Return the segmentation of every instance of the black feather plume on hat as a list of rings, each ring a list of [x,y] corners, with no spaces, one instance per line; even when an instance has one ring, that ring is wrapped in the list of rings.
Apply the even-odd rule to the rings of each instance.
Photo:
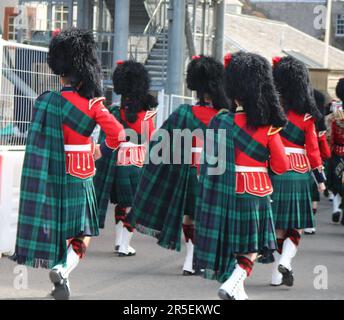
[[[212,101],[214,108],[218,110],[223,109],[230,109],[231,103],[225,94],[224,83],[224,67],[222,63],[211,57],[205,56],[196,56],[189,64],[187,70],[187,79],[186,77],[187,87],[191,90],[196,91],[201,103],[203,103],[205,95],[208,95]]]
[[[287,57],[283,57],[274,67],[273,71],[274,79],[277,89],[279,92],[282,99],[282,104],[285,111],[292,110],[298,114],[305,114],[307,113],[313,116],[316,120],[322,118],[321,114],[317,109],[312,86],[310,82],[309,72],[305,64],[294,58],[289,56]]]
[[[49,46],[48,61],[48,65],[56,75],[67,77],[71,82],[72,87],[76,88],[80,95],[88,99],[101,96],[102,95],[101,82],[101,66],[97,54],[96,45],[91,31],[85,31],[75,28],[70,28],[61,32],[54,37],[52,39]]]
[[[283,127],[286,123],[286,117],[284,112],[280,105],[278,94],[275,87],[272,74],[272,68],[268,61],[263,57],[256,54],[244,52],[239,52],[232,55],[230,62],[226,68],[225,72],[226,90],[228,97],[233,100],[237,100],[241,105],[246,113],[247,119],[247,124],[252,127],[271,125],[275,127]]]

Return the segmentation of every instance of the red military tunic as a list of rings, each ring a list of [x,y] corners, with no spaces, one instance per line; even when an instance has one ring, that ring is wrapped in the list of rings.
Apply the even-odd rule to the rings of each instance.
[[[144,163],[145,158],[147,149],[145,143],[138,144],[134,144],[130,142],[123,142],[118,150],[117,161],[117,166],[129,166],[133,165],[138,167],[142,167]],[[149,141],[155,129],[154,118],[158,111],[142,111],[137,114],[137,120],[133,123],[126,121],[125,110],[121,108],[120,113],[121,119],[125,122],[128,127],[133,130],[139,135],[145,135]]]
[[[324,161],[328,160],[331,156],[331,154],[330,147],[329,147],[326,135],[326,131],[323,131],[318,133],[318,141],[320,153],[322,160]]]
[[[331,148],[333,153],[338,156],[344,156],[344,114],[342,118],[341,116],[343,112],[344,111],[340,111],[335,114],[335,118],[332,122],[331,127]]]
[[[305,136],[305,142],[304,146],[297,145],[283,137],[281,137],[290,161],[290,166],[289,170],[301,173],[309,172],[310,170],[319,169],[321,172],[322,165],[322,161],[319,148],[318,138],[315,127],[315,120],[311,115],[307,114],[300,115],[292,111],[288,111],[287,116],[289,122],[290,122],[304,132]]]
[[[283,174],[289,169],[289,162],[284,150],[284,146],[281,139],[279,132],[282,129],[277,129],[270,126],[266,126],[257,128],[251,128],[247,126],[247,118],[245,113],[240,111],[241,108],[238,108],[234,120],[235,124],[245,131],[247,133],[256,141],[268,149],[270,154],[270,161],[260,162],[252,158],[243,152],[237,147],[235,147],[236,180],[236,193],[241,194],[248,193],[257,196],[263,197],[272,194],[273,190],[271,181],[269,177],[267,168],[270,167],[273,172],[277,174]]]
[[[106,135],[106,139],[101,149],[104,152],[111,152],[117,148],[121,142],[121,138],[126,137],[123,133],[124,128],[110,113],[108,109],[102,103],[106,98],[97,98],[92,100],[88,100],[77,93],[70,88],[64,88],[62,91],[62,96],[85,114],[97,122]],[[63,130],[66,158],[66,173],[82,179],[86,179],[92,177],[95,173],[95,164],[93,156],[94,146],[91,137],[83,136],[74,131],[66,125],[63,125]]]

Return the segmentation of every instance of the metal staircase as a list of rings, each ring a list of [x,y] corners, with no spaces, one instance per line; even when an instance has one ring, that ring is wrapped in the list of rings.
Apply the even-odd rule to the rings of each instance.
[[[151,90],[161,90],[164,86],[166,78],[167,71],[168,55],[168,31],[162,30],[160,34],[157,36],[156,41],[148,55],[145,65],[150,75],[151,79]]]
[[[151,77],[151,89],[157,91],[163,89],[165,84],[167,71],[168,55],[168,33],[167,10],[169,1],[165,0],[145,0],[145,6],[150,18],[150,19],[142,35],[151,35],[155,38],[155,42],[148,52],[147,57],[145,61],[145,65]]]

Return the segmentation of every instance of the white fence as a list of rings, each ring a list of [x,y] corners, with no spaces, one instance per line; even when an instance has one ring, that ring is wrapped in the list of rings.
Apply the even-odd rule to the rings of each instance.
[[[195,99],[192,97],[183,96],[177,95],[167,95],[162,91],[161,91],[158,96],[159,103],[157,119],[157,128],[159,128],[162,124],[176,108],[182,104],[191,104],[195,103]]]
[[[59,88],[59,81],[58,77],[52,74],[47,64],[47,48],[19,44],[5,41],[0,39],[0,149],[22,149],[26,141],[27,130],[31,119],[34,101],[38,95],[48,90],[54,90]]]

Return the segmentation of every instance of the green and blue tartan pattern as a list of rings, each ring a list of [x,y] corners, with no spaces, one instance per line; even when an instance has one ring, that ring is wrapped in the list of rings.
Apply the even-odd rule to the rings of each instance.
[[[67,174],[67,181],[65,189],[68,196],[68,207],[64,214],[68,222],[66,232],[67,240],[76,236],[89,236],[91,237],[99,235],[97,205],[94,187],[92,177],[87,179],[81,179]]]
[[[66,123],[74,130],[83,135],[88,136],[93,130],[96,124],[94,120],[85,115],[56,92],[46,92],[36,100],[32,122],[29,129],[22,174],[18,223],[16,247],[15,253],[17,262],[28,266],[50,268],[66,259],[66,233],[69,228],[65,213],[69,209],[68,195],[65,188],[67,181],[66,176],[64,142],[62,128],[62,124]]]
[[[299,128],[295,125],[289,121],[288,121],[287,125],[280,131],[280,135],[287,140],[295,144],[300,146],[304,146],[305,142],[305,135],[304,131]]]
[[[245,193],[245,194],[236,194],[236,214],[234,218],[231,241],[234,252],[242,254],[253,253],[257,253],[275,250],[277,248],[273,215],[269,196],[261,197],[256,196]]]
[[[140,167],[135,166],[117,166],[115,170],[115,174],[110,194],[110,199],[112,203],[117,204],[122,208],[131,207],[136,190],[139,180],[141,169]]]
[[[270,154],[268,149],[264,146],[255,140],[247,133],[241,128],[235,124],[234,123],[233,129],[235,145],[237,148],[250,157],[260,162],[264,162],[268,160]]]
[[[94,183],[98,205],[99,228],[104,228],[108,206],[110,201],[124,207],[130,207],[134,197],[138,183],[141,168],[135,167],[136,166],[120,167],[116,166],[117,158],[117,151],[114,151],[111,157],[103,157],[96,161],[96,174],[94,177]],[[115,106],[110,108],[110,113],[122,124],[125,129],[129,128],[126,122],[121,119],[120,112],[120,107]],[[105,139],[105,133],[101,130],[98,143],[102,143]],[[139,134],[139,141],[143,137]]]
[[[271,178],[274,191],[271,197],[273,201],[272,206],[275,224],[275,228],[283,230],[313,228],[314,226],[314,218],[312,209],[311,188],[310,181],[311,177],[311,173],[300,173],[292,171],[289,171],[281,175],[271,174]]]
[[[205,142],[213,144],[216,151],[220,148],[225,148],[226,152],[226,159],[220,159],[216,165],[225,168],[224,174],[218,175],[209,175],[207,171],[215,166],[210,161],[206,161],[201,167],[200,178],[200,191],[197,203],[195,219],[196,230],[195,249],[195,260],[197,269],[205,269],[204,277],[208,279],[215,279],[221,282],[226,281],[232,273],[235,267],[236,261],[232,247],[231,236],[233,229],[233,220],[236,215],[236,192],[235,188],[236,182],[235,168],[234,135],[234,115],[227,112],[223,112],[214,117],[210,123],[209,128],[214,130],[214,141],[208,140]],[[227,133],[225,137],[219,135],[219,129],[225,129]]]
[[[140,232],[157,238],[159,245],[165,248],[180,251],[181,243],[181,233],[183,218],[187,208],[187,199],[189,180],[192,169],[190,164],[173,164],[173,154],[179,153],[182,159],[189,159],[191,156],[191,149],[185,152],[189,154],[184,154],[183,146],[180,151],[174,148],[173,138],[170,142],[170,164],[154,164],[151,162],[144,165],[142,169],[137,191],[134,198],[132,209],[127,218],[128,222]],[[188,129],[192,131],[196,129],[202,129],[205,133],[206,126],[194,116],[190,105],[181,105],[164,123],[161,128],[168,131],[171,137],[173,137],[173,129]],[[149,151],[159,143],[160,130],[156,130],[149,145]]]

